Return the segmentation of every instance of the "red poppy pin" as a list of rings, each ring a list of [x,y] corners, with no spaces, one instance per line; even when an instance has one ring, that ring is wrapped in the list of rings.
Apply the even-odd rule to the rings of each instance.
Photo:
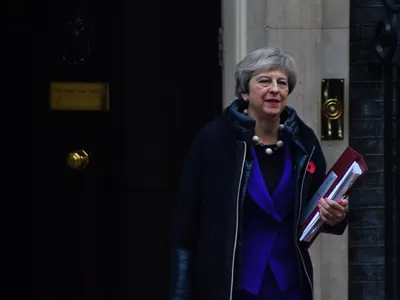
[[[310,161],[307,166],[307,172],[310,172],[308,173],[313,174],[315,171],[316,167],[314,163]]]

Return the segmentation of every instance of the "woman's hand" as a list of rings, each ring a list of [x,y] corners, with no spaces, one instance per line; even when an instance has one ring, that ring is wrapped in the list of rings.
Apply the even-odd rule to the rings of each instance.
[[[319,202],[318,203],[319,210],[321,218],[327,225],[329,225],[333,226],[343,221],[345,218],[348,211],[348,201],[344,199],[337,202],[332,200],[328,199],[321,198]]]

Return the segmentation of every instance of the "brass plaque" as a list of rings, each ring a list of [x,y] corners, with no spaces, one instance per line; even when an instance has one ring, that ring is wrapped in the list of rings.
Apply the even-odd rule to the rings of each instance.
[[[344,140],[344,79],[323,79],[321,86],[321,140]]]
[[[83,82],[50,82],[50,108],[53,110],[63,110],[86,111],[109,111],[109,83]]]

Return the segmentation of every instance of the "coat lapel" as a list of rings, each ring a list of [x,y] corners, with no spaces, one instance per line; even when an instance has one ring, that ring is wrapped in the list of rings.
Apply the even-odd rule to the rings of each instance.
[[[285,209],[291,206],[293,199],[293,189],[288,188],[294,179],[293,172],[292,173],[293,168],[289,143],[286,143],[285,150],[285,157],[284,168],[279,185],[271,195],[266,186],[259,164],[255,150],[252,147],[252,153],[254,161],[252,170],[249,179],[248,192],[251,197],[257,204],[261,208],[272,217],[279,222],[282,222],[282,218],[285,214]]]
[[[264,182],[257,158],[254,148],[252,148],[252,152],[254,160],[253,165],[252,171],[249,178],[248,192],[251,197],[264,211],[270,215],[279,222],[283,221],[275,209],[274,203]]]
[[[285,158],[284,167],[280,182],[278,186],[273,193],[272,198],[274,202],[276,211],[283,215],[285,209],[286,209],[292,205],[294,191],[289,187],[293,186],[294,181],[293,170],[293,166],[289,143],[286,141],[285,148]]]

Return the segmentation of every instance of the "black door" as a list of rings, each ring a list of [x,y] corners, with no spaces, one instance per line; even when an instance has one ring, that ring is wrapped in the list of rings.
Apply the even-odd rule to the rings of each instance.
[[[221,112],[222,102],[222,76],[219,61],[219,29],[221,25],[221,1],[210,0],[193,3],[189,1],[174,1],[146,2],[127,2],[125,8],[126,17],[125,38],[125,95],[127,100],[126,117],[126,163],[128,170],[128,197],[131,258],[129,262],[129,282],[140,283],[139,288],[132,293],[145,292],[147,299],[168,299],[169,259],[169,242],[168,237],[171,219],[171,211],[175,202],[182,163],[195,135],[204,124],[212,120]]]
[[[122,79],[119,68],[123,62],[119,59],[122,47],[121,7],[110,1],[102,2],[88,1],[51,1],[37,4],[33,11],[33,71],[32,123],[33,159],[32,186],[33,190],[32,209],[32,299],[119,299],[126,294],[126,278],[127,220],[124,214],[126,202],[122,168],[122,125],[121,113],[124,102],[121,91]]]
[[[57,1],[8,1],[13,13],[1,20],[8,26],[16,51],[9,51],[8,59],[16,64],[12,69],[20,83],[23,79],[31,82],[31,87],[14,94],[16,104],[29,104],[32,109],[26,119],[26,126],[14,135],[22,147],[20,152],[26,154],[26,148],[31,141],[32,172],[28,184],[32,185],[31,210],[21,228],[30,231],[31,251],[31,295],[28,299],[126,299],[136,293],[147,294],[145,298],[168,299],[169,266],[168,261],[169,248],[168,239],[171,212],[178,187],[181,165],[193,138],[203,124],[213,119],[220,113],[222,104],[222,85],[218,46],[221,9],[219,1],[207,1],[191,5],[186,1],[139,3],[132,1],[104,1],[83,0]],[[14,81],[10,87],[15,91],[21,85]]]

